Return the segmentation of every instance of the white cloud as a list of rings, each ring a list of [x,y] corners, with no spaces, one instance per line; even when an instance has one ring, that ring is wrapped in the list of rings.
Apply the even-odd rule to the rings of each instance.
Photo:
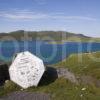
[[[68,16],[62,13],[49,14],[43,13],[38,13],[28,10],[12,10],[14,11],[4,12],[6,11],[1,11],[0,13],[0,17],[13,20],[41,20],[45,19],[43,20],[48,19],[63,20],[81,20],[92,21],[96,21],[96,19],[94,18],[89,17],[85,16]]]
[[[38,19],[42,19],[46,18],[46,15],[42,14],[33,14],[35,15],[29,14],[4,14],[5,19],[6,18],[20,20],[25,19],[23,20],[27,19],[26,20]]]
[[[96,19],[94,18],[83,16],[53,16],[52,18],[56,19],[69,20],[85,20],[92,21],[96,21]]]
[[[0,12],[0,17],[1,17],[14,20],[23,20],[21,19],[26,20],[38,19],[42,19],[47,17],[47,15],[41,13],[37,13],[26,10],[16,10],[8,12],[3,11],[5,12]]]

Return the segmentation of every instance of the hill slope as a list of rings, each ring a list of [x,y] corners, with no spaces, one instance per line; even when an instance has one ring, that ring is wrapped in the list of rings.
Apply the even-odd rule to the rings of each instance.
[[[33,31],[29,31],[27,32],[23,30],[18,30],[20,31],[16,31],[8,33],[0,33],[0,38],[2,41],[2,38],[6,36],[15,38],[17,40],[22,40],[23,36],[26,34],[28,36],[27,40],[30,40],[30,36],[33,40],[43,40],[47,41],[45,40],[50,41],[54,40],[59,42],[63,41],[61,40],[66,41],[81,42],[81,41],[83,42],[87,42],[92,40],[92,41],[96,42],[100,42],[100,38],[93,38],[86,36],[85,36],[81,34],[76,34],[68,32],[60,31],[37,31],[39,32]],[[10,38],[9,39],[10,41]]]
[[[77,85],[75,84],[74,84],[63,77],[61,78],[56,79],[55,81],[50,81],[53,79],[49,78],[52,76],[50,76],[48,77],[42,81],[41,81],[39,86],[37,87],[32,87],[28,89],[24,90],[23,90],[18,86],[12,82],[11,81],[7,81],[4,85],[5,86],[0,87],[0,94],[1,98],[4,94],[4,96],[15,91],[28,91],[26,92],[37,93],[45,93],[50,94],[51,100],[100,100],[100,87],[95,86],[95,85],[93,82],[92,84],[83,84],[83,82],[79,82],[81,83]],[[77,54],[74,54],[69,57],[70,58],[63,60],[65,61],[60,62],[54,66],[56,67],[60,66],[62,69],[62,67],[69,68],[71,71],[72,72],[79,76],[90,76],[97,80],[100,80],[100,62],[96,62],[91,59],[89,53],[86,53],[78,55],[84,59],[80,63],[78,60],[78,56]],[[95,56],[95,57],[100,58],[100,52],[95,52],[91,54]],[[92,82],[90,77],[83,77],[86,79],[87,78],[87,79],[89,82],[90,83],[90,81]]]
[[[100,80],[100,52],[96,52],[92,53],[88,53],[78,54],[80,55],[76,54],[72,54],[69,58],[64,60],[61,62],[60,62],[57,64],[55,65],[58,66],[65,67],[70,69],[70,70],[78,75],[88,75],[93,77],[99,80]]]

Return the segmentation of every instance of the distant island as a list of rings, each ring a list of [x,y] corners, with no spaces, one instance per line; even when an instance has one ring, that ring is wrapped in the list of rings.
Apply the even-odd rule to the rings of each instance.
[[[13,37],[15,39],[20,41],[21,39],[22,41],[22,37],[24,40],[41,40],[46,41],[50,43],[54,43],[54,41],[58,43],[65,42],[100,42],[100,38],[95,38],[86,36],[82,34],[77,34],[69,32],[61,31],[31,31],[17,30],[19,31],[15,31],[7,33],[0,33],[0,40],[1,42],[6,35],[8,38],[7,40],[12,40],[8,37]],[[27,38],[24,39],[23,37],[26,35],[25,34],[29,37]]]

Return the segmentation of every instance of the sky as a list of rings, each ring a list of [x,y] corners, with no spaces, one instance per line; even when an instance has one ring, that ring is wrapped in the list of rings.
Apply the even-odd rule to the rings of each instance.
[[[67,31],[76,33],[80,33],[89,36],[96,37],[100,37],[100,0],[0,0],[0,32],[9,32],[18,30],[35,31],[49,30],[60,31]]]

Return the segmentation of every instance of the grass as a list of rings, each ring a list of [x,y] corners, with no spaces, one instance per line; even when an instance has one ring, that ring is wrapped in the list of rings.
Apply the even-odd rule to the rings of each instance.
[[[100,89],[99,89],[92,85],[92,86],[85,85],[79,84],[81,85],[77,85],[73,84],[67,80],[63,78],[59,78],[61,79],[58,79],[54,82],[50,84],[43,86],[40,85],[39,87],[32,87],[28,89],[24,90],[25,91],[33,92],[42,93],[46,93],[50,94],[52,99],[50,100],[100,100]],[[10,81],[3,86],[5,87],[0,88],[0,90],[3,90],[1,91],[0,92],[1,97],[3,95],[5,95],[12,92],[17,91],[19,90],[20,92],[20,88],[17,85]],[[82,90],[82,88],[86,88],[86,90]]]
[[[74,85],[76,84],[72,83],[66,79],[62,77],[62,78],[57,79],[54,81],[52,81],[52,79],[49,75],[49,77],[41,81],[38,87],[32,87],[22,91],[34,92],[41,93],[46,93],[50,94],[51,98],[51,100],[100,100],[100,88],[96,87],[95,84],[88,84],[88,85],[80,83],[79,85]],[[96,61],[91,58],[91,56],[99,59],[100,57],[100,52],[95,52],[91,54],[90,53],[78,54],[80,55],[74,54],[69,57],[69,58],[62,61],[55,65],[55,67],[59,66],[61,67],[68,68],[74,73],[78,75],[87,75],[92,76],[99,80],[100,78],[100,62],[96,60]],[[16,91],[21,91],[21,88],[12,82],[11,81],[7,81],[4,85],[5,86],[0,87],[0,95],[1,97],[7,95],[9,93]],[[85,87],[85,91],[84,89]]]
[[[94,42],[100,42],[100,38],[89,38],[81,37],[73,36],[68,38],[67,37],[66,41],[77,42],[91,42],[89,43]]]
[[[4,96],[8,94],[9,93],[19,90],[20,90],[20,87],[11,81],[6,81],[8,82],[3,85],[5,86],[0,86],[0,96]]]
[[[88,53],[78,54],[73,54],[67,59],[63,60],[63,61],[56,64],[55,65],[56,67],[59,66],[63,67],[68,68],[74,73],[78,75],[89,75],[94,77],[98,79],[100,79],[100,52],[96,52],[92,53]]]
[[[73,37],[68,37],[68,38],[61,40],[63,39],[61,39],[57,41],[47,41],[47,43],[52,44],[63,44],[67,42],[81,42],[79,43],[83,42],[81,43],[87,43],[85,42],[90,43],[95,43],[93,42],[98,43],[100,43],[100,38],[87,38],[83,37],[71,36]]]

